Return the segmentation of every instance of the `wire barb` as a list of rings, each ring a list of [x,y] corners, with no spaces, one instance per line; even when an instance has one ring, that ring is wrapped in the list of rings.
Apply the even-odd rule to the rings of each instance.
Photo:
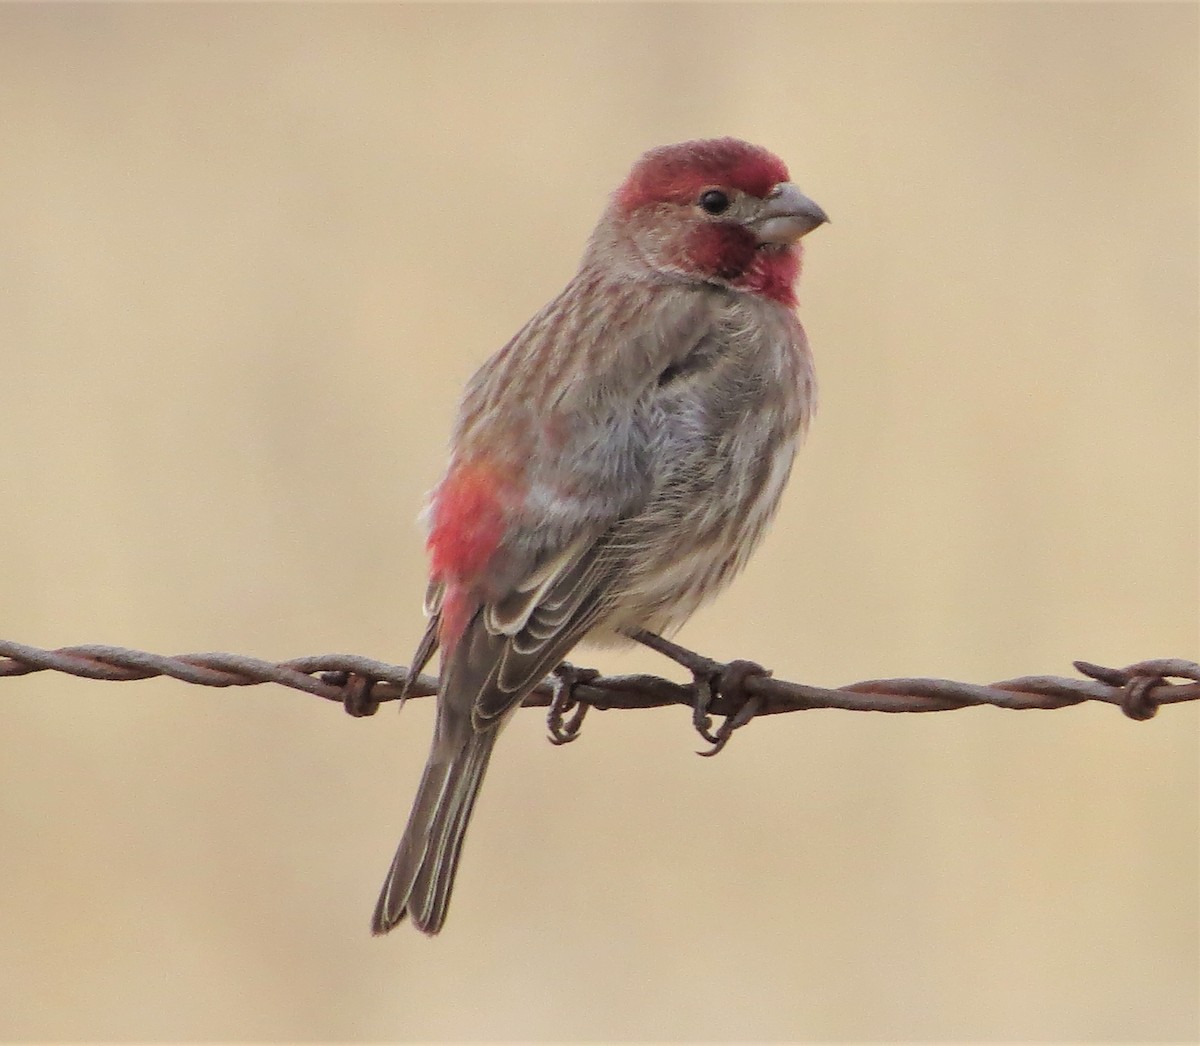
[[[1011,709],[1056,709],[1093,701],[1113,704],[1132,720],[1150,719],[1162,705],[1200,700],[1200,663],[1180,659],[1154,659],[1115,669],[1081,661],[1073,662],[1084,679],[1032,675],[984,685],[938,679],[910,678],[863,681],[832,689],[777,679],[767,674],[749,673],[736,685],[714,686],[703,713],[726,717],[715,731],[705,724],[714,744],[724,744],[733,732],[754,717],[821,708],[898,713],[943,711],[983,705]],[[87,645],[48,650],[0,639],[0,677],[22,676],[41,671],[54,671],[91,679],[123,681],[165,676],[198,685],[228,687],[275,683],[342,704],[351,715],[367,716],[404,693],[413,698],[437,694],[437,679],[419,674],[410,679],[409,668],[352,654],[315,655],[276,662],[230,653],[201,653],[167,656],[113,646]],[[558,712],[558,727],[565,740],[576,735],[586,709],[632,709],[684,705],[694,710],[703,697],[701,681],[685,685],[652,675],[604,676],[594,670],[571,668],[574,674]],[[525,697],[524,706],[555,710],[556,693],[564,686],[552,675]],[[691,670],[714,666],[726,672],[738,662],[725,665],[654,636]]]
[[[342,692],[342,702],[346,712],[353,717],[360,718],[375,715],[381,704],[374,691],[377,680],[370,676],[351,672],[339,671],[321,673],[319,677],[321,681],[329,685],[338,687]],[[401,695],[397,700],[402,704],[404,699]]]
[[[1162,701],[1158,688],[1168,685],[1168,677],[1188,678],[1200,681],[1200,674],[1195,663],[1171,659],[1140,662],[1122,669],[1112,669],[1082,661],[1073,662],[1076,669],[1092,678],[1124,690],[1124,698],[1121,704],[1122,711],[1130,718],[1140,721],[1148,720],[1156,715]]]

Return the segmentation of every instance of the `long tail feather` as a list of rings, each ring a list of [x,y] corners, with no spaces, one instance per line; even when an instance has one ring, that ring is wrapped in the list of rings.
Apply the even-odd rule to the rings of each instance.
[[[453,747],[444,743],[435,745],[422,777],[409,821],[386,878],[372,919],[372,933],[387,933],[409,913],[416,927],[430,936],[441,931],[461,851],[462,842],[498,731],[494,730],[479,732],[470,729],[468,720],[460,745]]]

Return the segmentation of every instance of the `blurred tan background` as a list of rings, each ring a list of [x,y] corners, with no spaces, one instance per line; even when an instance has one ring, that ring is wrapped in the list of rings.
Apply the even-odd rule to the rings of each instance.
[[[1197,9],[1187,6],[11,7],[0,8],[0,467],[1,637],[47,646],[101,641],[165,652],[232,650],[273,658],[345,650],[406,662],[422,626],[423,554],[415,517],[439,470],[457,393],[470,372],[568,279],[606,194],[645,147],[690,137],[732,133],[775,149],[834,220],[809,240],[801,310],[818,358],[823,404],[775,529],[745,576],[679,637],[715,657],[751,656],[787,677],[826,685],[909,673],[980,681],[1158,656],[1197,657]],[[916,717],[819,711],[753,723],[718,760],[700,760],[684,709],[592,715],[578,744],[552,749],[538,713],[523,714],[505,736],[476,817],[447,931],[432,942],[407,929],[373,941],[366,924],[429,743],[431,702],[357,722],[316,699],[274,688],[216,692],[167,681],[114,685],[45,675],[0,683],[0,1039],[885,1039],[1194,1040],[1199,1033],[1197,707],[1173,707],[1141,725],[1104,706],[1023,715],[987,709]],[[581,653],[580,663],[674,674],[652,654]]]

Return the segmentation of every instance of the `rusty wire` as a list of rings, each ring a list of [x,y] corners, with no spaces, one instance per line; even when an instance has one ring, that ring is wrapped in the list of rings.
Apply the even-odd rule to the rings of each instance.
[[[1152,717],[1161,705],[1200,699],[1200,663],[1179,659],[1153,659],[1114,669],[1076,660],[1073,665],[1086,679],[1030,675],[983,685],[938,679],[914,678],[867,680],[832,689],[775,679],[763,673],[739,680],[739,694],[715,691],[706,710],[729,719],[744,718],[747,696],[754,701],[753,716],[822,708],[888,712],[933,712],[985,705],[1009,709],[1057,709],[1093,700],[1116,705],[1128,716],[1139,721]],[[201,653],[169,656],[105,645],[72,646],[51,650],[0,640],[0,678],[52,670],[91,679],[122,681],[165,676],[200,685],[222,687],[276,683],[342,704],[353,716],[371,715],[382,703],[398,699],[408,677],[408,668],[352,654],[315,655],[274,662],[230,653]],[[652,675],[603,676],[590,670],[570,669],[568,705],[601,709],[653,708],[679,704],[694,707],[704,681],[682,684]],[[572,739],[582,715],[574,717],[575,731],[554,731],[554,718],[561,724],[564,711],[562,682],[547,678],[526,697],[524,706],[552,709],[552,733],[559,741]],[[407,694],[409,698],[436,694],[436,678],[422,674],[415,679]],[[695,661],[722,667],[695,654]]]

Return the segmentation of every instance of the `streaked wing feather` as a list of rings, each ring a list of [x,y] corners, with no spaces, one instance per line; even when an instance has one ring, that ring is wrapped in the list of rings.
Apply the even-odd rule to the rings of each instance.
[[[594,592],[567,623],[565,627],[530,653],[520,653],[511,645],[503,652],[497,679],[497,691],[507,693],[524,695],[558,665],[569,651],[593,625],[602,612],[602,602]]]
[[[511,593],[499,600],[487,605],[484,610],[484,624],[489,632],[512,636],[521,631],[551,589],[557,592],[559,580],[586,556],[592,543],[590,537],[584,537],[572,543],[555,555],[549,557],[516,585]]]
[[[470,648],[466,655],[481,667],[486,665],[490,668],[473,704],[473,719],[478,727],[502,715],[517,704],[534,685],[558,664],[566,653],[594,623],[602,612],[615,567],[606,551],[606,542],[602,539],[576,558],[546,591],[547,601],[556,604],[547,621],[541,618],[543,604],[532,609],[525,627],[514,635],[496,634],[485,628],[484,615],[479,615],[468,629]]]
[[[575,587],[570,600],[552,608],[536,608],[525,628],[517,635],[513,637],[513,649],[522,654],[530,654],[536,652],[537,648],[562,630],[564,626],[578,611],[582,603],[595,588],[596,570],[589,570]]]
[[[542,646],[563,630],[580,609],[587,597],[601,587],[599,577],[610,562],[607,543],[603,540],[593,545],[556,579],[552,589],[547,591],[544,600],[532,609],[524,627],[511,637],[511,644],[506,653],[506,662],[514,654],[522,656],[536,655]],[[502,683],[507,689],[510,677],[502,673]]]

